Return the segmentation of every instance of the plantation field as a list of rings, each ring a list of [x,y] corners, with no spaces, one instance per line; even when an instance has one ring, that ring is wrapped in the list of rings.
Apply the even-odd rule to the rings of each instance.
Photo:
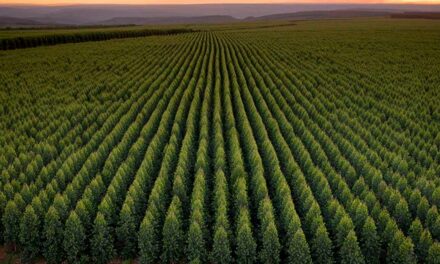
[[[0,38],[0,50],[8,50],[28,48],[32,48],[41,46],[60,45],[58,44],[74,43],[96,41],[101,41],[122,38],[129,38],[144,37],[156,35],[171,35],[175,34],[195,32],[195,30],[184,28],[139,28],[127,27],[125,30],[118,28],[99,31],[93,31],[85,29],[76,31],[60,31],[54,30],[54,33],[46,34],[42,30],[39,36],[39,34],[25,34],[20,37]],[[30,30],[32,33],[36,33],[41,31],[34,32]]]
[[[118,260],[132,260],[143,263],[440,263],[440,47],[440,21],[418,20],[357,19],[198,26],[199,32],[80,43],[4,51],[0,51],[0,231],[4,246],[11,253],[19,254],[23,263],[45,260],[49,263],[105,263]]]
[[[85,33],[89,33],[115,31],[140,30],[151,29],[151,26],[138,26],[129,25],[125,26],[97,26],[71,27],[35,28],[0,28],[0,39],[4,39],[20,37],[29,37],[54,35],[65,34]],[[175,27],[172,25],[160,25],[162,26],[155,25],[154,28],[159,29],[167,29]],[[185,27],[181,25],[180,27]]]
[[[123,27],[119,28],[111,27],[113,28],[107,28],[62,28],[59,29],[55,28],[46,28],[40,29],[36,28],[22,29],[0,29],[0,39],[5,39],[9,38],[22,37],[37,36],[59,34],[70,34],[74,33],[93,32],[99,32],[111,30],[125,30],[128,28],[133,29],[137,29],[141,27]]]

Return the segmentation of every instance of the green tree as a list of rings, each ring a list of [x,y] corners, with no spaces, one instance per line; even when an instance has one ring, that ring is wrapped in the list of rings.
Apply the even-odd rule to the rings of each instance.
[[[4,228],[4,240],[7,245],[13,246],[14,251],[16,248],[16,244],[14,243],[18,242],[19,232],[20,232],[19,227],[20,223],[19,221],[21,213],[15,202],[15,201],[12,200],[7,203],[2,219]]]
[[[39,253],[40,245],[40,233],[39,235],[40,219],[36,214],[32,206],[28,205],[25,211],[21,220],[20,227],[20,240],[22,247],[22,260],[25,262],[29,262],[33,260]]]
[[[412,192],[408,201],[411,212],[417,212],[417,208],[419,203],[421,199],[421,194],[419,190],[416,190]]]
[[[363,254],[365,258],[366,263],[371,264],[379,264],[380,250],[381,250],[380,243],[380,239],[377,233],[376,224],[375,226],[374,220],[370,217],[368,217],[365,222],[362,228],[360,238],[360,246]]]
[[[414,246],[410,239],[406,238],[401,231],[397,231],[394,236],[390,242],[388,246],[387,257],[387,263],[394,264],[409,264],[416,263],[416,259],[414,253]]]
[[[66,203],[66,199],[62,195],[58,194],[56,194],[53,204],[53,205],[57,211],[60,218],[62,219],[66,219],[68,216],[68,207]]]
[[[105,218],[102,213],[98,212],[96,218],[94,222],[93,232],[91,242],[91,251],[92,259],[94,263],[103,264],[107,263],[111,260],[114,255],[114,251],[112,237],[110,236],[110,232],[109,227]]]
[[[6,196],[3,192],[0,192],[0,215],[4,215],[4,210],[6,206],[7,201]],[[3,231],[3,226],[4,225],[0,224],[0,242],[3,242],[4,236],[3,238],[4,233],[3,235],[4,229]]]
[[[309,264],[313,263],[312,260],[309,247],[306,240],[305,236],[302,230],[300,228],[295,234],[291,242],[288,246],[287,251],[288,254],[286,262],[289,263],[300,263]]]
[[[120,243],[122,247],[121,250],[121,256],[125,259],[129,259],[135,256],[137,249],[137,244],[136,237],[132,235],[136,231],[136,226],[134,218],[131,210],[128,205],[124,204],[124,206],[120,213],[119,220],[119,224],[116,230],[117,235]]]
[[[48,211],[45,216],[45,219],[43,231],[44,238],[43,250],[43,254],[47,262],[50,264],[62,263],[61,262],[63,258],[62,251],[63,227],[59,216],[57,211],[54,207],[50,207]]]
[[[416,244],[419,242],[421,235],[423,231],[423,227],[421,222],[417,217],[412,223],[409,229],[408,233],[414,243]]]
[[[364,224],[365,223],[368,216],[368,209],[366,205],[362,203],[361,204],[358,200],[354,200],[358,202],[358,204],[355,210],[355,213],[353,219],[354,224],[356,228],[356,230],[359,230]]]
[[[182,228],[181,217],[181,206],[179,198],[175,196],[171,204],[166,217],[162,233],[163,237],[163,241],[162,260],[165,263],[173,262],[177,262],[181,260],[183,253],[183,247],[184,236]]]
[[[281,246],[279,242],[277,229],[273,222],[271,222],[264,231],[264,234],[262,234],[263,239],[262,244],[263,242],[262,249],[260,250],[260,254],[259,256],[262,264],[263,263],[279,263],[280,259],[279,257],[280,255]]]
[[[431,196],[431,197],[433,204],[437,206],[438,208],[440,205],[440,187],[437,187],[433,192]]]
[[[429,231],[425,230],[424,230],[421,235],[419,240],[418,243],[415,243],[415,252],[421,262],[425,262],[426,258],[427,259],[429,252],[429,250],[433,243],[433,240]]]
[[[365,262],[364,258],[359,247],[357,239],[354,231],[353,230],[348,233],[348,234],[346,238],[343,242],[341,247],[339,251],[340,261],[341,264],[364,264]]]
[[[403,200],[401,200],[396,206],[394,210],[394,214],[393,214],[399,226],[401,226],[403,230],[407,231],[410,225],[411,216],[409,211],[407,203]]]
[[[187,249],[186,251],[188,260],[191,261],[196,260],[204,262],[206,252],[205,251],[205,244],[202,231],[199,224],[195,221],[190,224],[190,227],[188,232]]]
[[[336,242],[337,248],[342,246],[348,235],[351,230],[354,230],[354,227],[350,217],[344,212],[345,213],[342,213],[342,217],[341,219],[337,225],[336,230]],[[342,210],[341,211],[338,212],[342,212]]]
[[[64,232],[64,237],[63,244],[65,253],[66,251],[66,256],[69,263],[85,263],[85,256],[84,254],[86,237],[84,228],[80,220],[75,211],[72,211],[69,216],[66,222]]]
[[[399,232],[396,222],[392,221],[391,218],[388,218],[386,224],[385,228],[382,235],[382,239],[384,240],[384,244],[387,244],[394,239],[396,233]]]
[[[430,208],[428,200],[424,197],[422,197],[417,207],[417,215],[420,219],[421,221],[425,221],[427,215]]]
[[[311,246],[314,263],[329,264],[333,263],[332,242],[329,237],[327,231],[324,226],[320,226],[316,231],[314,237],[312,241],[312,246]]]
[[[213,249],[211,255],[211,260],[213,263],[224,264],[231,263],[232,261],[230,246],[228,235],[224,228],[221,226],[216,229],[213,240]]]
[[[437,207],[435,205],[430,208],[427,213],[425,222],[427,226],[431,231],[434,237],[439,237],[440,235],[440,218],[439,216]]]
[[[250,222],[243,219],[247,216],[241,216],[237,224],[238,225],[237,236],[237,249],[236,254],[238,262],[247,264],[250,263],[254,263],[256,259],[256,244],[252,235],[252,230],[248,223]]]
[[[140,263],[155,263],[157,256],[159,253],[159,242],[157,238],[156,230],[154,220],[155,220],[151,214],[147,212],[147,214],[143,221],[142,221],[138,235],[138,243],[140,251]]]
[[[437,242],[433,244],[432,245],[429,250],[428,255],[427,262],[425,263],[430,264],[440,264],[440,244]]]

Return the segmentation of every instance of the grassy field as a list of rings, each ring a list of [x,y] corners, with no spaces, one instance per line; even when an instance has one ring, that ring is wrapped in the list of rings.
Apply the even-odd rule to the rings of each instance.
[[[52,263],[106,263],[112,260],[136,260],[143,263],[440,263],[440,61],[440,20],[357,19],[210,25],[199,25],[200,32],[59,45],[0,52],[0,196],[1,236],[7,249],[16,252],[24,262],[43,258]]]

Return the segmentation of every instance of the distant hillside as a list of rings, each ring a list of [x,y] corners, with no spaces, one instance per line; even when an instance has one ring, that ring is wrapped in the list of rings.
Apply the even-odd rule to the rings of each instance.
[[[118,17],[108,20],[97,22],[101,25],[124,25],[128,24],[137,25],[160,24],[203,24],[224,23],[228,23],[244,21],[259,21],[282,20],[296,20],[319,19],[344,18],[367,17],[379,17],[388,16],[392,13],[385,11],[352,10],[334,10],[330,11],[309,11],[290,13],[286,13],[255,17],[248,17],[243,19],[239,19],[231,16],[225,16],[221,15],[215,16],[178,17]]]
[[[304,4],[206,4],[172,5],[81,5],[59,6],[25,5],[10,5],[0,4],[0,16],[28,19],[44,24],[85,25],[95,24],[105,21],[112,23],[111,20],[118,19],[134,18],[135,21],[141,18],[156,18],[160,17],[171,18],[186,18],[203,17],[208,18],[214,16],[228,16],[239,19],[243,19],[247,17],[261,17],[270,16],[274,14],[282,14],[301,13],[305,16],[315,18],[317,14],[312,14],[317,10],[326,11],[349,10],[355,10],[386,11],[403,13],[404,12],[440,12],[440,5],[395,4]],[[327,18],[332,13],[327,13]],[[306,13],[311,10],[313,13]]]
[[[393,14],[392,13],[391,18],[400,18],[419,19],[440,19],[440,12],[403,12],[405,13]]]
[[[2,16],[5,10],[0,9],[0,27],[19,26],[34,26],[47,25],[58,26],[62,25],[67,26],[82,26],[101,25],[105,26],[124,25],[142,25],[165,24],[204,24],[227,23],[246,21],[294,20],[327,19],[338,19],[364,17],[375,17],[410,18],[419,18],[440,19],[440,12],[407,12],[397,9],[380,9],[376,8],[356,9],[322,10],[276,13],[267,15],[242,17],[230,15],[173,15],[177,12],[170,12],[169,14],[158,12],[157,16],[150,11],[143,15],[142,8],[136,12],[128,7],[122,6],[119,11],[115,8],[104,11],[95,7],[81,10],[84,12],[79,12],[81,9],[72,7],[59,10],[55,13],[26,18],[7,16]],[[220,13],[228,13],[225,11],[217,10]],[[181,6],[185,11],[188,6]],[[291,5],[286,5],[286,11],[290,10],[287,7]],[[194,9],[201,6],[194,5]],[[243,5],[237,5],[239,9]],[[127,16],[121,16],[121,14],[127,14]]]
[[[286,13],[270,15],[258,17],[249,17],[245,19],[249,21],[258,20],[256,21],[263,20],[291,20],[314,19],[320,19],[343,18],[368,17],[381,17],[390,15],[391,13],[387,11],[380,11],[358,10],[333,10],[329,11],[309,11],[290,13]]]
[[[137,25],[160,24],[202,24],[227,23],[241,21],[231,16],[218,16],[209,16],[187,17],[127,17],[117,17],[106,21],[98,22],[98,24],[105,25],[123,25],[128,24]]]
[[[13,17],[4,16],[0,16],[0,26],[6,27],[11,26],[9,27],[28,26],[38,26],[43,25],[43,24],[37,21],[29,19]]]

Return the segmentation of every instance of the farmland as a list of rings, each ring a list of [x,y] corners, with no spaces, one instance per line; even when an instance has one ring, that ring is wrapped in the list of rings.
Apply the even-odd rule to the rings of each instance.
[[[157,35],[167,35],[194,32],[193,30],[182,28],[175,28],[171,29],[163,28],[154,28],[156,29],[134,27],[126,26],[125,31],[123,27],[119,28],[94,28],[90,29],[84,28],[76,29],[51,29],[49,34],[43,30],[20,30],[16,31],[8,30],[4,30],[0,31],[0,50],[6,50],[37,47],[69,43],[73,43],[93,41],[101,41],[120,38],[128,38],[143,37]],[[5,37],[2,40],[1,35],[2,31]]]
[[[147,263],[440,263],[440,51],[440,22],[424,20],[357,19],[353,20],[301,21],[291,25],[237,24],[194,27],[198,32],[0,51],[0,234],[6,251],[19,254],[23,263],[45,260],[49,263],[105,263],[118,260],[130,260]]]

